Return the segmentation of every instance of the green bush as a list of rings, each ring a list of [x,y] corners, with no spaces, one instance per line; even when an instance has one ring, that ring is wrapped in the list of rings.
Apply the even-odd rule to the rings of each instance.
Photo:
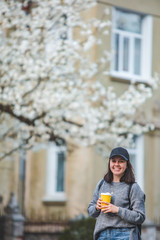
[[[93,240],[93,234],[95,223],[95,219],[91,218],[84,218],[84,219],[73,221],[69,224],[69,226],[62,234],[59,239],[60,240]]]

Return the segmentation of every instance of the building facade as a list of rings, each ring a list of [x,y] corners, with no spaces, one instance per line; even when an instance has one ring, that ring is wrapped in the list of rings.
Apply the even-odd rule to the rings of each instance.
[[[15,192],[21,208],[21,210],[27,219],[35,221],[46,220],[65,220],[72,219],[82,214],[87,215],[87,206],[91,199],[95,187],[97,183],[104,175],[107,169],[107,159],[102,157],[94,148],[88,147],[76,146],[72,143],[65,143],[58,145],[49,142],[48,144],[39,146],[26,154],[17,153],[17,159],[0,161],[0,193],[3,198],[3,205],[5,206],[9,198],[10,192]],[[98,6],[94,12],[95,16],[101,18],[102,13],[105,8],[109,9],[109,13],[106,17],[106,21],[109,20],[112,22],[108,36],[102,37],[103,43],[101,47],[95,50],[96,54],[100,54],[104,49],[109,51],[113,54],[108,69],[109,75],[101,80],[105,86],[112,85],[120,95],[134,79],[137,83],[143,82],[148,84],[155,71],[160,74],[160,49],[159,45],[160,39],[160,2],[157,0],[137,0],[133,1],[125,0],[99,0]],[[148,100],[137,115],[138,120],[142,121],[146,118],[148,122],[153,121],[156,125],[156,129],[142,136],[135,136],[135,147],[129,150],[137,181],[146,194],[146,216],[160,226],[160,195],[159,180],[160,162],[159,158],[160,154],[160,96],[159,89],[154,92],[153,98]]]

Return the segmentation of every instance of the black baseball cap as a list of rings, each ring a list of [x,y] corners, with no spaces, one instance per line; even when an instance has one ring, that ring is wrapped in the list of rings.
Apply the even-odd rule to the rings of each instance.
[[[117,148],[112,149],[109,159],[110,159],[115,156],[120,156],[126,160],[127,161],[129,161],[129,155],[128,151],[124,148],[120,147],[115,147]]]

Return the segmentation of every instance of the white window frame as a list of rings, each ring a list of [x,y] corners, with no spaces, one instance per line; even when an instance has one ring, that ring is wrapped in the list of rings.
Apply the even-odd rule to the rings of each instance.
[[[152,27],[153,23],[152,16],[150,15],[145,15],[140,13],[136,13],[143,15],[142,28],[142,34],[138,34],[125,31],[121,30],[115,29],[115,19],[116,9],[120,10],[124,10],[123,9],[117,8],[113,8],[113,12],[112,23],[113,21],[111,44],[112,50],[112,55],[111,68],[110,75],[113,77],[126,80],[135,80],[139,82],[144,82],[149,83],[149,81],[151,77],[152,69]],[[139,75],[133,74],[133,61],[130,59],[133,59],[133,47],[132,49],[133,43],[130,47],[129,51],[131,56],[129,61],[130,65],[129,66],[130,72],[126,72],[121,70],[119,71],[114,70],[114,34],[116,33],[120,33],[120,37],[121,36],[129,37],[132,42],[133,42],[134,37],[136,37],[142,39],[141,44],[142,44],[141,53],[141,67],[140,72],[141,70],[141,75]],[[121,55],[119,58],[119,62],[121,66],[122,64],[123,56]],[[122,43],[119,51],[122,52]],[[133,12],[131,11],[127,10],[129,11],[127,12]]]
[[[135,148],[132,148],[128,149],[129,154],[135,155],[135,170],[134,168],[135,173],[136,181],[140,186],[143,191],[144,191],[144,137],[145,136],[141,135],[137,137],[135,143]]]
[[[56,191],[57,181],[57,175],[58,157],[58,153],[61,152],[67,153],[66,152],[66,147],[64,146],[58,146],[54,143],[49,143],[49,145],[47,149],[47,159],[46,178],[46,191],[45,196],[43,199],[44,202],[64,202],[66,201],[65,182],[64,180],[64,190],[65,191],[58,192],[60,191]],[[64,175],[64,179],[65,179],[65,173]],[[64,166],[65,169],[67,167],[65,166]],[[66,163],[64,164],[66,165]]]

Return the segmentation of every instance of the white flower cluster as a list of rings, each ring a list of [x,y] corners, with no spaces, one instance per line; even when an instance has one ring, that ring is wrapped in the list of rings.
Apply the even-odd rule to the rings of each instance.
[[[111,22],[102,22],[95,15],[95,9],[96,1],[92,0],[79,0],[75,1],[71,0],[57,0],[33,1],[30,7],[27,0],[23,4],[19,1],[10,0],[10,1],[1,0],[0,17],[0,122],[1,157],[9,155],[22,146],[29,148],[38,142],[45,142],[50,139],[61,138],[66,140],[73,139],[78,143],[85,145],[97,144],[102,147],[112,143],[116,144],[125,139],[130,140],[134,134],[139,134],[144,131],[148,131],[151,126],[142,125],[134,120],[134,116],[138,108],[144,103],[146,99],[152,95],[152,88],[141,85],[136,86],[132,85],[129,88],[122,96],[117,97],[112,88],[106,89],[96,78],[100,68],[100,64],[104,66],[109,60],[110,56],[108,52],[104,51],[104,55],[99,58],[96,62],[92,54],[96,45],[100,45],[101,41],[98,36],[98,31],[107,34]],[[109,13],[104,8],[104,15]],[[155,78],[151,80],[155,85]],[[105,68],[104,74],[108,73]],[[86,13],[91,10],[90,14]]]

